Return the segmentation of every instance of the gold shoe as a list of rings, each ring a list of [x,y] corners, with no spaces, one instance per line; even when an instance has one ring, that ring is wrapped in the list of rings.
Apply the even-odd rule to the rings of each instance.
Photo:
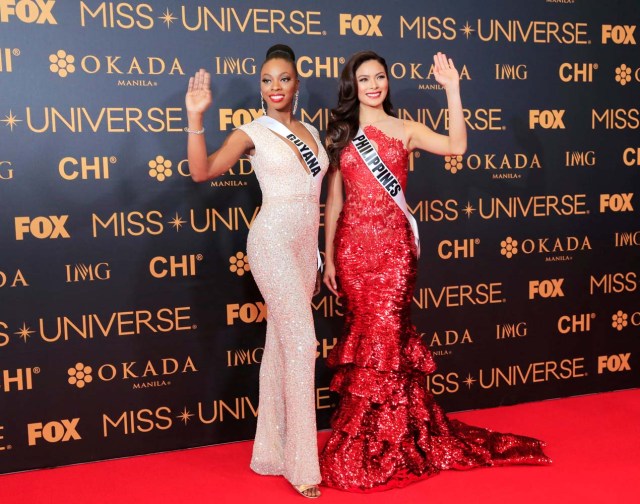
[[[321,494],[318,485],[314,484],[309,485],[292,485],[295,490],[300,494],[305,497],[310,498],[318,498]]]

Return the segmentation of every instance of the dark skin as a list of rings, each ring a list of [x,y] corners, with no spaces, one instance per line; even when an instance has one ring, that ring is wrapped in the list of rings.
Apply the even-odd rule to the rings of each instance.
[[[267,115],[287,126],[294,134],[312,148],[316,143],[310,132],[292,115],[292,104],[299,85],[294,64],[286,59],[274,58],[264,64],[261,71],[261,92],[267,108]],[[190,134],[188,142],[188,159],[191,176],[194,181],[200,182],[212,179],[225,173],[235,165],[242,156],[255,153],[255,146],[249,136],[241,130],[235,129],[225,140],[220,148],[210,155],[207,155],[204,135]],[[203,118],[205,111],[212,105],[211,75],[201,68],[190,80],[185,100],[189,124],[189,129],[197,131],[203,129]],[[316,498],[321,495],[317,484],[292,485],[298,493],[309,498]],[[321,284],[321,275],[318,270],[314,292],[314,296],[319,293]],[[283,138],[289,145],[299,159],[303,167],[305,166],[297,148],[288,140]]]

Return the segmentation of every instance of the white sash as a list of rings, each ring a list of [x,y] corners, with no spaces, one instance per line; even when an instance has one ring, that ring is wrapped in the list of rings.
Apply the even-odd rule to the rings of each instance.
[[[417,222],[408,210],[404,194],[401,186],[399,182],[380,157],[361,127],[352,141],[358,153],[376,179],[403,212],[410,223],[417,249],[417,255],[420,256],[420,246]]]
[[[321,173],[321,169],[319,161],[310,148],[283,124],[268,116],[264,115],[254,120],[283,137],[291,141],[300,153],[308,171],[314,177]]]

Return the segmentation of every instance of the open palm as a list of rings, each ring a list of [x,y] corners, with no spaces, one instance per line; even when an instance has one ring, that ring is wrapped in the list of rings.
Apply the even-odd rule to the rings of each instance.
[[[188,113],[203,113],[209,108],[212,103],[212,95],[210,85],[211,79],[210,74],[203,69],[200,69],[194,76],[190,78],[188,88],[185,99],[186,108]]]
[[[453,63],[452,59],[447,59],[445,54],[438,52],[434,57],[434,75],[437,82],[446,89],[450,86],[459,84],[459,74]]]

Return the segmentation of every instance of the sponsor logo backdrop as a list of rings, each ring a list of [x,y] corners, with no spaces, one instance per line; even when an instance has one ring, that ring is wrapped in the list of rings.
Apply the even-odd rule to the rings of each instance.
[[[448,126],[445,96],[433,77],[432,54],[440,49],[455,59],[460,72],[470,148],[464,156],[439,157],[417,152],[412,156],[407,203],[419,222],[423,251],[413,309],[415,324],[436,355],[439,368],[425,383],[449,411],[495,406],[638,386],[640,205],[639,22],[635,0],[617,1],[615,12],[602,2],[583,0],[478,3],[474,1],[382,2],[236,1],[232,2],[0,0],[0,463],[0,473],[246,439],[254,436],[259,371],[268,309],[254,283],[246,253],[246,235],[260,209],[260,191],[248,160],[210,183],[195,185],[187,175],[184,97],[188,76],[201,67],[213,73],[214,105],[206,117],[207,143],[213,150],[233,128],[260,115],[258,72],[267,46],[282,41],[296,50],[301,81],[301,117],[323,131],[336,97],[338,75],[351,52],[372,48],[387,57],[394,103],[400,117],[420,121],[442,133]],[[341,301],[325,291],[313,301],[318,337],[317,404],[319,428],[326,428],[336,400],[328,391],[327,354],[339,338],[343,313]]]

